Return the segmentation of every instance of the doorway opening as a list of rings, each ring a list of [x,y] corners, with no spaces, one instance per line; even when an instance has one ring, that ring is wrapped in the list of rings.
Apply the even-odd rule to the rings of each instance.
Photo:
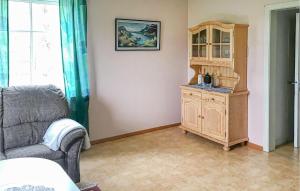
[[[295,101],[298,101],[295,98],[295,87],[298,86],[298,79],[296,79],[295,63],[296,39],[296,16],[300,9],[291,9],[289,10],[280,10],[272,11],[271,20],[271,53],[270,64],[271,62],[270,71],[270,126],[275,129],[275,148],[282,145],[294,142],[294,129],[295,123],[294,112],[298,112],[294,108]]]
[[[268,27],[266,31],[266,37],[269,41],[267,44],[266,52],[269,53],[266,58],[268,65],[266,69],[267,76],[266,81],[267,88],[266,89],[266,114],[265,118],[266,122],[265,126],[264,143],[264,151],[272,151],[281,146],[284,145],[291,147],[300,147],[300,114],[300,75],[299,48],[300,44],[299,37],[300,33],[299,28],[300,22],[299,20],[300,6],[299,2],[288,2],[290,3],[280,5],[270,6],[266,8],[266,16]]]

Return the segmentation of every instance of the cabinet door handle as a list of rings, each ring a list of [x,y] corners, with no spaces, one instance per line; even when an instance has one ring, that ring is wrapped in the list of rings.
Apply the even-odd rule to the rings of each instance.
[[[215,99],[213,98],[210,99],[213,101],[215,101]]]
[[[204,119],[204,116],[201,116],[202,119]]]
[[[190,93],[190,97],[191,96],[194,94]]]

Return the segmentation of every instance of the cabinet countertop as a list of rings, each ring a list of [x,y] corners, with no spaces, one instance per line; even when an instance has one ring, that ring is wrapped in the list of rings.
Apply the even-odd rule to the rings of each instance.
[[[249,95],[249,91],[247,90],[243,91],[233,92],[234,91],[228,88],[225,88],[231,91],[227,92],[224,92],[216,91],[216,89],[221,89],[219,88],[205,89],[200,87],[197,85],[181,85],[180,88],[189,90],[196,91],[203,93],[203,92],[216,94],[225,96],[228,95],[232,96],[245,95]]]
[[[181,88],[190,88],[202,91],[211,92],[215,93],[228,94],[232,93],[232,90],[230,88],[220,87],[212,87],[212,88],[200,86],[198,85],[182,85]]]

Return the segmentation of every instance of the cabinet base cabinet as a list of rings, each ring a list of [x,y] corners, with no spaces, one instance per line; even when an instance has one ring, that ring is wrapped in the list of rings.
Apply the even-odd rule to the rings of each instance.
[[[187,134],[189,132],[200,136],[204,138],[208,139],[212,141],[220,144],[223,145],[223,150],[226,151],[230,151],[233,146],[238,145],[244,146],[248,143],[249,139],[247,138],[240,139],[233,141],[230,142],[224,141],[219,140],[209,136],[203,134],[193,130],[185,127],[181,125],[182,126],[178,126],[182,129],[183,134]]]
[[[248,105],[247,101],[248,99],[248,92],[228,93],[221,93],[211,92],[186,86],[182,86],[182,99],[182,119],[180,128],[186,133],[189,132],[198,135],[223,145],[223,149],[226,151],[230,150],[232,146],[239,144],[244,145],[248,140],[248,134],[247,127],[248,121],[247,117],[248,115],[247,111]],[[197,95],[197,97],[193,97],[193,95]],[[189,94],[189,97],[185,96]]]

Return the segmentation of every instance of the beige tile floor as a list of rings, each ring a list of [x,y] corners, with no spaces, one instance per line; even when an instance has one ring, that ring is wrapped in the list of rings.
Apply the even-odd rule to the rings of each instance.
[[[277,152],[267,153],[261,152],[245,147],[238,147],[229,152],[223,151],[222,146],[211,142],[198,136],[190,134],[184,135],[179,128],[171,128],[100,144],[93,146],[90,150],[83,153],[81,159],[81,181],[98,183],[103,191],[188,191],[217,190],[256,190],[279,191],[300,190],[300,173],[299,150],[294,149],[291,145],[282,146],[275,151]]]

